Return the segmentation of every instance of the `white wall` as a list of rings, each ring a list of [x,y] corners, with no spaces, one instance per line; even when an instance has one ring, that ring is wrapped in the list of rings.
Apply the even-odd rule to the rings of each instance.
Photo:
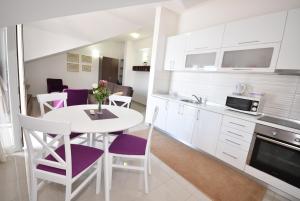
[[[249,91],[257,91],[266,93],[264,111],[266,113],[300,120],[300,76],[293,76],[258,74],[242,74],[220,73],[200,73],[174,72],[172,75],[170,91],[189,97],[193,94],[208,97],[208,100],[214,102],[224,105],[226,96],[232,93],[236,83],[241,82],[247,83],[249,87]],[[179,21],[179,33],[187,32],[218,24],[251,16],[255,16],[275,11],[279,11],[291,8],[300,7],[300,1],[294,0],[254,0],[250,1],[240,0],[213,0],[205,2],[199,6],[189,10],[182,14]]]
[[[85,88],[89,89],[93,83],[98,82],[98,70],[99,58],[93,58],[92,65],[92,72],[81,72],[81,68],[79,72],[67,72],[66,65],[66,53],[58,54],[36,60],[27,62],[25,64],[25,80],[30,86],[28,93],[34,95],[42,93],[47,93],[46,78],[59,78],[63,79],[63,83],[67,85],[71,88],[80,89]],[[87,55],[92,55],[92,50],[95,49],[99,50],[101,56],[113,57],[119,59],[123,58],[124,43],[107,41],[91,46],[84,48],[71,51],[69,52]]]
[[[132,41],[127,41],[125,46],[124,69],[123,85],[132,86],[134,90],[133,96],[133,100],[140,103],[145,104],[146,104],[147,99],[148,87],[149,76],[149,72],[144,72],[134,71],[132,70],[132,66],[137,65],[143,65],[143,58],[142,54],[143,50],[142,49],[148,48],[148,58],[147,62],[151,65],[150,63],[151,59],[151,55],[152,37],[149,37],[144,39]]]

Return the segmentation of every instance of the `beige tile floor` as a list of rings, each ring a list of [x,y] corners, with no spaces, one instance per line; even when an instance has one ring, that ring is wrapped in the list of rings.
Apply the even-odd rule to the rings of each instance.
[[[111,200],[114,201],[206,201],[210,199],[186,180],[153,155],[152,158],[152,174],[149,179],[149,194],[144,194],[143,183],[143,175],[139,172],[124,170],[114,170],[113,175],[113,180],[111,192]],[[28,201],[28,192],[27,188],[24,157],[24,153],[18,153],[8,157],[7,163],[0,163],[0,201]],[[60,185],[52,183],[48,183],[39,191],[38,195],[39,201],[64,201],[64,187]],[[95,189],[95,178],[73,201],[103,201],[104,199],[103,192],[96,196]],[[288,200],[271,191],[267,191],[264,201],[285,201]],[[138,104],[133,104],[131,107],[145,114],[145,107]],[[131,130],[143,129],[147,127],[146,125],[142,124]],[[127,161],[127,163],[137,163],[132,161]]]
[[[125,170],[119,170],[115,169],[113,173],[113,179],[111,193],[111,200],[114,201],[206,201],[210,200],[209,198],[164,163],[154,156],[152,156],[152,173],[149,179],[149,185],[150,189],[149,194],[144,194],[143,176],[140,172]],[[22,152],[9,157],[7,162],[0,164],[0,201],[29,201],[28,198],[25,169],[24,155]],[[48,183],[39,191],[38,195],[39,201],[64,201],[64,186],[52,183]],[[94,179],[73,201],[104,201],[103,191],[97,196],[95,192],[96,185]],[[288,200],[271,191],[267,191],[264,201],[286,201]],[[136,164],[139,162],[133,161],[125,161],[128,163],[132,163]]]
[[[114,170],[113,175],[113,180],[111,192],[111,200],[114,201],[161,201],[194,201],[192,200],[204,201],[211,200],[199,191],[188,182],[154,156],[152,156],[152,174],[149,178],[150,194],[144,194],[143,183],[143,175],[136,171],[118,170]],[[10,156],[7,162],[0,164],[0,176],[1,180],[0,197],[0,201],[28,201],[28,198],[24,160],[24,155],[21,153]],[[39,201],[64,201],[64,187],[60,185],[52,183],[44,185],[38,194]],[[92,201],[99,201],[104,200],[103,193],[96,195],[95,190],[96,185],[94,179],[74,200],[79,201],[83,201],[87,200]],[[132,161],[127,161],[127,163],[137,163]]]

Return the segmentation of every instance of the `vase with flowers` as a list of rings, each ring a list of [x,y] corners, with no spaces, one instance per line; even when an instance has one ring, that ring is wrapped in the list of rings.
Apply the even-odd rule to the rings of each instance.
[[[107,87],[107,81],[105,80],[100,80],[98,84],[96,83],[95,82],[92,86],[92,91],[94,96],[98,103],[98,114],[102,114],[102,106],[103,102],[109,95],[109,91]]]

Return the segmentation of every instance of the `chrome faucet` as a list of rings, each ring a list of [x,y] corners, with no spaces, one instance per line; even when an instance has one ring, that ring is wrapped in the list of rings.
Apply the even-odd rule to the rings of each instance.
[[[195,97],[198,103],[198,104],[202,104],[202,98],[200,97],[195,96],[197,95],[192,95],[192,97]]]

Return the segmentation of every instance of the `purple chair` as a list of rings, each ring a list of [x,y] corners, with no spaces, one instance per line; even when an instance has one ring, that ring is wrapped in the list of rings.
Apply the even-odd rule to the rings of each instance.
[[[88,93],[89,93],[88,89],[64,89],[63,92],[66,92],[68,94],[67,97],[67,106],[80,105],[82,105],[87,104],[88,98]]]
[[[148,174],[151,174],[150,155],[151,138],[153,131],[153,123],[155,122],[158,112],[158,107],[156,107],[154,111],[153,117],[150,128],[148,134],[147,139],[142,138],[128,134],[118,135],[116,139],[112,142],[109,148],[110,176],[110,186],[112,181],[112,168],[132,169],[142,171],[144,172],[145,193],[148,193]],[[127,158],[143,160],[143,166],[134,166],[130,165],[124,166],[114,162],[114,157],[121,158]]]
[[[48,181],[64,185],[66,188],[65,201],[71,201],[97,174],[96,185],[96,193],[100,193],[102,161],[103,152],[101,149],[80,145],[70,143],[71,124],[63,122],[55,122],[27,116],[23,115],[19,115],[19,121],[24,131],[24,135],[27,146],[28,157],[30,164],[31,180],[30,184],[31,196],[31,201],[37,201],[37,195],[39,187],[44,181]],[[47,144],[44,143],[41,134],[37,133],[54,133],[57,137],[53,138],[52,141]],[[42,146],[42,149],[36,150],[33,146],[33,138]],[[89,175],[75,188],[73,184],[80,181],[77,180],[85,174]],[[57,142],[60,142],[63,141],[63,145],[55,149],[52,145]],[[48,154],[46,157],[42,157],[46,154]],[[93,168],[95,164],[97,168]]]
[[[63,83],[62,79],[58,79],[48,78],[46,79],[47,83],[47,89],[48,93],[57,92],[62,92],[63,90],[68,88],[68,86],[67,85],[63,85]]]

